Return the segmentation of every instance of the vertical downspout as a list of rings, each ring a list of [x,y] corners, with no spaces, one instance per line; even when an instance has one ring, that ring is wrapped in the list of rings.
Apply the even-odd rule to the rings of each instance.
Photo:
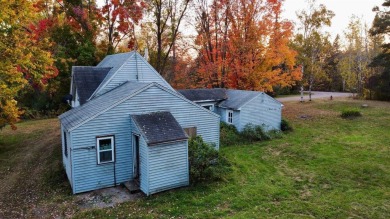
[[[114,146],[113,144],[114,150],[114,161],[113,165],[114,169],[114,185],[115,187],[117,183],[116,176],[116,155],[117,151],[116,150],[117,148],[115,147],[116,143],[116,140],[114,135]]]
[[[114,166],[114,186],[116,186],[117,182],[116,184],[116,159],[113,166]],[[115,153],[116,155],[116,152]],[[116,156],[115,155],[115,157],[116,157]]]

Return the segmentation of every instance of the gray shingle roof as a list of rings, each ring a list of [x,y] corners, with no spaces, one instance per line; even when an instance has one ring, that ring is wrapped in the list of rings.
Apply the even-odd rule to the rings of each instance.
[[[111,67],[111,69],[108,73],[104,79],[100,84],[96,90],[100,89],[117,71],[129,58],[135,54],[134,50],[133,52],[123,53],[115,54],[111,55],[107,55],[96,67]]]
[[[178,90],[176,90],[188,99],[192,101],[207,101],[205,100],[218,101],[223,100],[227,98],[226,91],[226,89],[222,88],[217,88],[213,89],[194,89]]]
[[[170,112],[155,112],[153,113],[137,115],[133,115],[131,116],[136,126],[137,126],[145,140],[149,146],[155,145],[161,143],[172,141],[183,140],[188,139],[188,138],[181,126],[179,124]]]
[[[237,110],[246,103],[262,93],[262,92],[253,91],[239,90],[232,90],[230,89],[226,91],[227,93],[228,98],[220,103],[218,106],[232,109]]]
[[[220,88],[215,88],[213,89],[196,89],[178,90],[183,96],[192,101],[221,101],[218,106],[232,109],[237,110],[246,103],[258,95],[263,93],[262,92],[252,91],[240,90],[236,90]]]
[[[114,106],[129,97],[133,95],[144,88],[148,87],[148,85],[154,84],[152,83],[128,82],[123,84],[101,96],[95,98],[78,107],[72,109],[60,115],[59,118],[61,122],[65,129],[69,131],[77,127],[81,124],[89,119],[93,118],[108,109]]]
[[[72,69],[73,78],[75,85],[76,85],[80,103],[81,105],[85,103],[88,98],[90,97],[106,76],[109,71],[110,71],[111,67],[103,67],[81,66],[73,66]]]

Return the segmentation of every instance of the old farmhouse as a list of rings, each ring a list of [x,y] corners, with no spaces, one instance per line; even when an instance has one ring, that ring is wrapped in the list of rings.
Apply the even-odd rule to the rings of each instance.
[[[63,160],[65,170],[74,194],[117,185],[131,181],[136,182],[140,190],[147,195],[174,188],[189,185],[188,138],[199,134],[207,142],[219,149],[220,121],[233,124],[240,130],[248,123],[263,125],[268,129],[279,129],[281,117],[281,104],[262,92],[216,89],[182,90],[178,92],[167,83],[138,52],[130,52],[106,56],[97,66],[73,66],[70,92],[72,99],[68,102],[73,108],[59,116],[61,125]]]

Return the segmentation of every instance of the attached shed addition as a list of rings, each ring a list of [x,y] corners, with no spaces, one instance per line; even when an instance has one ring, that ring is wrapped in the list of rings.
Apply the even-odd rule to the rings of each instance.
[[[145,194],[149,195],[158,192],[170,189],[189,185],[188,147],[188,138],[183,129],[170,112],[155,112],[150,114],[134,115],[131,116],[133,125],[133,144],[135,149],[134,154],[134,172],[139,173],[136,180],[139,180],[140,188]]]

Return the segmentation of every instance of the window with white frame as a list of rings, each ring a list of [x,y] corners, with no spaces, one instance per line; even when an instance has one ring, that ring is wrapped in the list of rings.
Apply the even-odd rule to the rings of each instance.
[[[206,105],[200,105],[203,107],[211,111],[214,111],[214,105],[212,104],[208,104]]]
[[[231,110],[227,110],[226,118],[227,117],[226,119],[227,123],[232,124],[233,122],[233,111]]]
[[[97,137],[97,156],[98,164],[108,163],[110,162],[114,162],[114,140],[114,136],[106,136],[104,137]]]

